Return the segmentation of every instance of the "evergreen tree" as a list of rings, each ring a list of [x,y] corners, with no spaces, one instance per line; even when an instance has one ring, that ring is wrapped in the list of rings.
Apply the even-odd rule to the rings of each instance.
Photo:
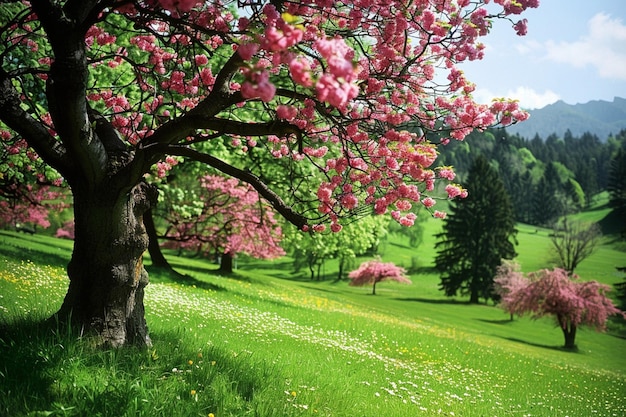
[[[614,210],[615,218],[619,220],[617,226],[622,236],[626,233],[626,151],[621,147],[611,161],[607,189],[610,195],[609,204]]]
[[[533,196],[533,203],[532,224],[537,225],[546,226],[552,224],[557,217],[561,214],[561,205],[555,198],[554,190],[549,181],[544,177],[540,179]]]
[[[609,205],[613,208],[620,210],[624,210],[626,207],[626,151],[623,149],[619,149],[616,154],[611,160],[609,176],[607,189],[610,195]]]
[[[466,184],[470,192],[466,199],[453,201],[450,206],[449,215],[444,224],[442,233],[438,234],[436,246],[438,254],[435,260],[437,270],[442,273],[440,288],[449,296],[455,296],[459,291],[461,295],[470,294],[470,303],[478,303],[481,297],[486,300],[493,297],[493,278],[502,259],[511,259],[517,255],[514,248],[516,230],[513,210],[509,197],[499,176],[484,157],[478,157],[474,162],[469,172]]]

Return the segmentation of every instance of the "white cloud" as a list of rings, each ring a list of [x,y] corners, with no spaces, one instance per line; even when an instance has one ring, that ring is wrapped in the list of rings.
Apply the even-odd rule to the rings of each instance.
[[[538,109],[555,102],[561,99],[559,95],[551,90],[547,90],[541,93],[529,87],[519,86],[514,90],[510,90],[503,94],[496,94],[487,89],[477,88],[473,95],[476,102],[481,103],[490,103],[492,99],[504,97],[518,100],[522,108],[530,110],[531,109]]]
[[[612,19],[608,14],[598,13],[588,21],[588,33],[575,42],[561,42],[547,41],[546,46],[548,59],[572,65],[577,67],[594,66],[601,77],[608,78],[626,80],[626,26],[618,19]]]

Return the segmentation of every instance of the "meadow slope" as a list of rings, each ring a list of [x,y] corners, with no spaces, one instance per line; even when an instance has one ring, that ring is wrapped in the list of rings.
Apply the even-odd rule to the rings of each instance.
[[[626,416],[626,339],[583,329],[576,338],[581,351],[574,353],[561,350],[562,334],[550,320],[510,319],[493,305],[467,305],[462,298],[448,299],[437,290],[438,278],[432,271],[433,243],[430,237],[417,251],[394,237],[380,246],[384,260],[417,267],[412,286],[383,282],[372,297],[370,288],[350,288],[346,282],[312,281],[292,273],[288,257],[274,262],[240,261],[235,275],[218,276],[214,264],[168,255],[175,268],[188,276],[182,283],[154,270],[146,294],[146,310],[155,346],[149,351],[102,352],[90,348],[88,339],[78,340],[74,333],[28,324],[52,314],[59,305],[67,285],[63,267],[69,256],[72,243],[43,236],[28,236],[0,231],[0,311],[4,324],[0,330],[0,415],[45,415],[256,416],[547,416]],[[525,271],[549,266],[547,231],[521,226],[519,236],[518,256]],[[581,267],[582,274],[611,284],[621,279],[614,269],[624,257],[618,246],[608,240]],[[426,236],[431,236],[440,225],[428,223]],[[333,263],[328,264],[326,274],[333,276]]]

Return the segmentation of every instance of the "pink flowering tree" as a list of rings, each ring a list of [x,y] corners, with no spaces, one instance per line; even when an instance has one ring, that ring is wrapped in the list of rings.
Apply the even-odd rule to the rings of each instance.
[[[615,307],[611,299],[605,295],[610,290],[609,286],[593,281],[580,282],[576,275],[569,276],[566,270],[559,268],[551,270],[543,270],[530,274],[527,285],[523,286],[523,280],[516,278],[509,279],[509,282],[519,281],[502,297],[502,304],[505,309],[512,314],[522,315],[530,313],[534,319],[546,316],[553,316],[563,333],[565,341],[564,345],[566,349],[576,349],[575,339],[578,327],[585,325],[603,331],[608,317],[616,314],[623,315],[625,314]],[[505,280],[503,275],[500,280]]]
[[[274,215],[274,211],[269,204],[261,200],[257,192],[248,184],[243,184],[239,180],[215,175],[205,175],[199,179],[197,189],[185,190],[180,199],[173,196],[165,200],[157,212],[166,223],[165,230],[159,237],[165,240],[164,247],[189,250],[207,256],[212,256],[220,259],[221,271],[232,272],[232,260],[237,254],[242,253],[258,259],[273,259],[286,254],[280,245],[282,231]],[[165,194],[180,194],[180,188],[173,186],[174,190],[167,190]]]
[[[401,283],[408,284],[412,283],[409,278],[405,275],[406,272],[404,268],[394,265],[396,264],[382,262],[378,259],[364,262],[356,270],[352,271],[347,275],[350,280],[350,285],[357,286],[372,285],[372,295],[376,295],[376,284],[382,281],[389,280]]]
[[[280,214],[301,230],[341,230],[343,218],[366,213],[389,214],[404,226],[413,224],[412,205],[427,204],[436,216],[444,215],[432,208],[436,181],[448,182],[450,177],[434,168],[438,143],[462,139],[472,130],[524,120],[527,116],[514,101],[500,100],[484,104],[472,100],[473,86],[458,66],[465,61],[481,59],[485,50],[481,38],[488,34],[494,19],[510,19],[519,35],[526,32],[526,21],[517,17],[528,7],[538,7],[538,0],[499,0],[488,13],[483,0],[384,1],[376,0],[266,3],[254,1],[146,0],[77,1],[27,0],[4,2],[0,25],[0,138],[28,148],[69,183],[74,197],[75,247],[68,269],[70,287],[56,318],[97,335],[104,345],[150,344],[144,313],[143,294],[149,279],[141,261],[148,242],[142,216],[157,202],[157,190],[146,181],[146,174],[162,176],[172,167],[168,159],[195,160],[251,185]],[[273,157],[284,174],[281,182],[266,181],[255,159],[261,153]],[[319,170],[322,180],[300,176],[302,165]],[[463,195],[462,187],[450,184],[449,196]]]
[[[519,264],[510,260],[502,260],[501,265],[496,270],[496,274],[494,278],[494,292],[500,297],[500,307],[510,314],[511,321],[512,321],[517,307],[515,302],[517,299],[516,294],[518,291],[523,290],[528,286],[530,282],[520,270]]]
[[[6,130],[3,137],[0,141],[0,226],[13,228],[24,231],[35,232],[36,227],[48,228],[50,224],[50,214],[54,211],[60,211],[68,207],[66,200],[68,193],[62,188],[63,182],[59,176],[50,170],[44,169],[36,154],[27,148],[24,140],[16,140],[8,137]]]

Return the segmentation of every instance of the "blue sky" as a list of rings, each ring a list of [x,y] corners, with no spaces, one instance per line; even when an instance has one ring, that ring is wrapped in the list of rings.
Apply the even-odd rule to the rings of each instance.
[[[626,98],[626,0],[542,0],[539,8],[530,10],[524,15],[528,20],[528,35],[519,38],[507,22],[496,22],[491,33],[484,40],[487,49],[483,60],[464,64],[460,67],[464,71],[468,79],[478,85],[473,97],[478,101],[488,103],[494,97],[509,97],[518,99],[523,108],[534,109],[562,100],[569,104],[583,103],[593,100],[612,101],[615,96]]]

